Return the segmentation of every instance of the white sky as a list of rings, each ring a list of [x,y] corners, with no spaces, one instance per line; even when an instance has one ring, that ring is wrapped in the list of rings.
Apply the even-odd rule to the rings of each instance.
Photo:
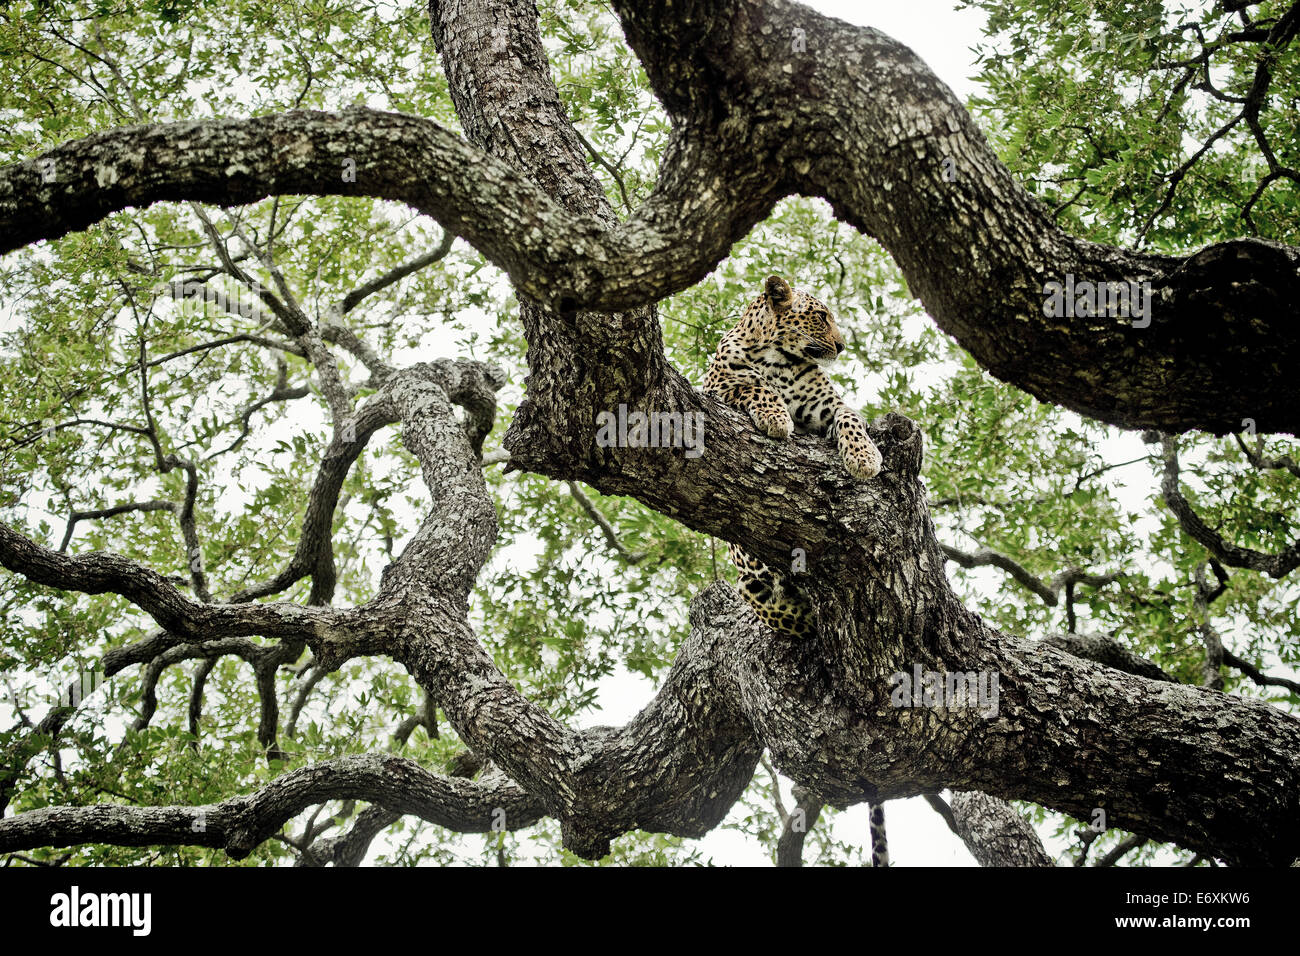
[[[894,39],[907,45],[923,59],[935,74],[951,87],[963,101],[977,88],[969,78],[974,72],[974,58],[969,49],[980,39],[985,19],[984,12],[972,9],[955,10],[952,3],[939,0],[819,0],[804,4],[822,13],[854,24],[876,28]]]

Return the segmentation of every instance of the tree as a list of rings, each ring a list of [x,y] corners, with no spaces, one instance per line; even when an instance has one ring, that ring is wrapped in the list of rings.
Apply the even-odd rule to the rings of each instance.
[[[1294,242],[1294,76],[1283,69],[1300,6],[1230,3],[1175,31],[1160,4],[1141,5],[1149,48],[1122,61],[1139,77],[1181,61],[1188,76],[1138,99],[1131,138],[1109,131],[1092,157],[1063,147],[1061,135],[1120,74],[1078,44],[1092,23],[1125,24],[1118,2],[1076,16],[1074,82],[1009,97],[1007,75],[1042,76],[1024,46],[989,56],[990,121],[1023,175],[1042,164],[1045,197],[1082,183],[1055,211],[1028,192],[956,98],[900,43],[779,0],[613,3],[617,22],[572,3],[536,9],[502,0],[436,1],[422,11],[156,5],[137,12],[12,5],[4,15],[9,133],[0,187],[5,287],[23,321],[4,354],[6,652],[11,669],[69,655],[109,679],[110,705],[91,717],[67,700],[34,720],[16,690],[0,789],[18,812],[0,822],[0,851],[77,846],[77,861],[140,859],[119,847],[219,848],[230,856],[355,864],[377,834],[411,816],[463,834],[559,826],[561,845],[580,859],[681,860],[690,847],[630,832],[697,838],[720,826],[739,801],[776,801],[744,822],[790,863],[820,812],[926,793],[983,862],[1051,863],[1014,799],[1096,826],[1114,859],[1149,840],[1232,863],[1289,863],[1300,855],[1298,686],[1266,671],[1295,662],[1296,618],[1285,580],[1300,558],[1284,508],[1299,472],[1274,432],[1295,433],[1298,251]],[[877,480],[853,483],[823,439],[764,440],[744,417],[693,388],[713,343],[769,270],[831,294],[861,360],[883,370],[870,409],[885,468]],[[715,542],[733,542],[772,566],[806,567],[818,639],[795,644],[769,633],[721,578]],[[1251,131],[1256,186],[1204,188],[1165,130],[1201,116],[1186,94],[1200,75],[1243,115],[1210,139]],[[703,416],[706,453],[597,445],[598,417],[619,408]],[[653,701],[621,728],[575,725],[618,660],[658,682]],[[899,705],[900,675],[996,678],[995,709]],[[409,355],[433,316],[499,311],[492,335],[465,332],[456,359]],[[1101,476],[1149,459],[1162,479],[1162,505],[1128,514]],[[1052,314],[1050,289],[1117,289],[1134,288],[1130,312],[1095,307]],[[978,613],[946,577],[948,563],[1008,574]],[[1137,461],[1103,460],[1104,423],[1148,431]],[[1168,190],[1141,191],[1132,231],[1116,217],[1134,169],[1160,170]],[[540,551],[536,570],[521,574],[494,544],[529,541]],[[508,275],[518,308],[504,309],[483,259]],[[1202,217],[1240,201],[1242,220],[1216,230]],[[770,788],[778,771],[798,785],[792,812]],[[325,109],[381,91],[387,108]],[[581,558],[600,538],[619,570]],[[418,47],[430,26],[442,76]],[[1244,694],[1237,671],[1280,696]],[[918,322],[914,295],[951,342]],[[118,745],[112,717],[136,710]],[[977,546],[940,544],[935,525]],[[995,32],[1013,14],[990,0]],[[941,386],[912,375],[942,366]]]

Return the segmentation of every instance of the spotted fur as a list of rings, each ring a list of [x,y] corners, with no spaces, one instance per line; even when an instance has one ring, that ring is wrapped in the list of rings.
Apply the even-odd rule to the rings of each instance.
[[[770,437],[785,440],[793,431],[830,436],[836,443],[847,472],[856,479],[867,480],[879,474],[882,459],[859,414],[843,402],[821,366],[834,360],[846,345],[829,309],[813,296],[792,289],[784,279],[770,275],[763,292],[748,308],[737,325],[723,336],[707,370],[703,388],[731,406],[747,412],[758,429]],[[740,590],[765,623],[775,631],[796,637],[810,636],[813,625],[794,572],[777,572],[732,545],[729,552],[740,573]]]
[[[872,849],[872,867],[890,867],[889,854],[883,807],[882,803],[872,803],[870,809],[869,826]]]

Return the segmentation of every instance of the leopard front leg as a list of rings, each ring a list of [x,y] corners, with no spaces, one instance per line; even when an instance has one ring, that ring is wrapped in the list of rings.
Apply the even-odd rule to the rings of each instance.
[[[776,392],[766,385],[756,386],[756,393],[747,406],[751,417],[757,427],[771,438],[782,440],[788,439],[793,431],[793,421],[784,403]]]
[[[802,428],[817,434],[824,433],[835,440],[847,470],[854,479],[865,480],[875,477],[881,469],[882,456],[870,438],[865,423],[855,411],[843,402],[830,379],[819,367],[808,366],[795,373],[790,390],[790,408],[795,421]]]
[[[757,374],[749,370],[727,370],[723,372],[714,371],[706,385],[706,390],[717,393],[728,406],[747,411],[758,429],[771,438],[783,440],[788,438],[793,430],[793,421],[784,401],[778,393]]]
[[[868,480],[878,475],[882,465],[882,455],[870,437],[865,423],[858,413],[841,402],[835,412],[831,433],[835,438],[846,469],[853,478],[860,480]]]

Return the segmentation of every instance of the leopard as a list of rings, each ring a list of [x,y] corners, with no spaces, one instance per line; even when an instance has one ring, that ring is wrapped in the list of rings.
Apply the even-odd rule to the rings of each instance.
[[[724,334],[707,366],[703,390],[735,409],[747,413],[757,429],[771,439],[786,440],[795,432],[828,437],[836,446],[846,472],[857,481],[874,479],[882,469],[882,456],[860,414],[843,401],[824,368],[846,350],[846,343],[830,309],[813,295],[793,288],[782,276],[770,275],[735,327]],[[794,566],[790,572],[778,572],[731,543],[728,553],[739,572],[739,591],[771,631],[795,639],[806,639],[816,634],[813,618],[796,582]],[[889,866],[883,807],[873,802],[869,818],[873,866]]]
[[[823,368],[842,353],[847,345],[830,309],[809,293],[793,289],[786,279],[770,274],[761,293],[746,309],[737,325],[724,334],[707,366],[703,389],[727,405],[747,413],[758,430],[772,439],[785,440],[796,432],[827,436],[836,444],[845,469],[852,478],[865,482],[879,475],[883,459],[860,415],[844,401]],[[805,639],[815,632],[792,572],[776,572],[732,543],[728,553],[739,571],[740,591],[762,621],[779,634]]]
[[[828,436],[837,443],[846,470],[855,479],[868,480],[878,475],[883,461],[860,415],[843,401],[823,368],[844,351],[846,344],[830,310],[811,294],[794,290],[786,280],[773,274],[766,279],[764,290],[744,312],[738,324],[723,336],[705,374],[704,391],[719,397],[726,404],[748,413],[758,429],[773,439],[786,440],[794,431]]]

